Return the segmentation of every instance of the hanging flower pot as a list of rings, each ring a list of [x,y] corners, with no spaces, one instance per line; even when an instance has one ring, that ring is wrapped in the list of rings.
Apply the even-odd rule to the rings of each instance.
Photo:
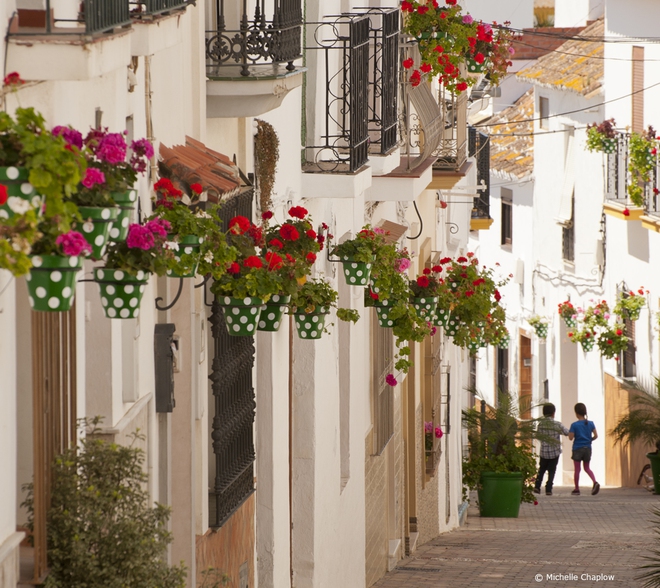
[[[577,326],[577,322],[576,319],[572,318],[564,318],[564,321],[567,327],[570,328],[574,328]]]
[[[83,258],[75,256],[41,255],[31,257],[32,267],[26,277],[30,304],[33,309],[39,311],[69,311],[74,299],[76,274],[82,267]]]
[[[594,346],[595,342],[595,338],[593,337],[589,337],[580,340],[580,343],[584,351],[587,352],[592,350]]]
[[[203,241],[203,237],[198,237],[194,235],[187,235],[180,238],[178,242],[179,249],[175,254],[175,260],[184,268],[189,270],[187,271],[178,272],[169,268],[166,275],[176,278],[187,278],[195,276],[199,262],[199,253],[201,244]],[[185,258],[181,257],[185,254]]]
[[[608,154],[612,154],[616,152],[617,144],[617,140],[610,138],[601,138],[602,149],[604,153]]]
[[[380,326],[384,328],[392,328],[394,324],[392,319],[389,318],[390,313],[393,305],[390,300],[377,301],[374,305]]]
[[[328,308],[318,308],[319,312],[309,313],[296,313],[294,316],[299,337],[303,339],[320,339],[324,331],[326,317],[328,313]]]
[[[119,212],[110,229],[109,238],[110,241],[122,241],[126,239],[129,225],[135,205],[137,194],[135,190],[128,190],[123,192],[115,192],[111,193],[112,198],[118,206]]]
[[[625,310],[627,316],[631,321],[635,321],[639,319],[640,315],[641,309],[637,308],[638,309],[626,309],[626,312]]]
[[[350,257],[344,257],[342,260],[343,269],[345,278],[348,285],[364,286],[368,284],[370,277],[372,264],[370,263],[355,262]]]
[[[236,298],[225,296],[218,299],[223,308],[224,316],[228,332],[232,336],[253,336],[257,328],[263,302],[262,298],[254,297]]]
[[[119,209],[115,207],[91,207],[79,206],[78,208],[83,220],[82,227],[78,227],[87,241],[92,247],[92,258],[97,259],[101,259],[104,255],[112,223],[118,217]]]
[[[94,268],[94,279],[100,287],[101,301],[107,318],[137,318],[139,314],[139,306],[150,275],[148,272],[138,271],[136,277],[122,270],[110,268]]]
[[[440,327],[447,327],[447,325],[451,315],[449,309],[437,307],[435,317],[433,321],[433,325]]]
[[[511,336],[507,335],[501,339],[500,340],[497,344],[497,346],[501,349],[508,349],[508,348],[510,344],[510,337]]]
[[[472,338],[468,343],[468,349],[472,352],[476,352],[481,346],[482,348],[482,340],[478,338]]]
[[[535,325],[534,326],[535,332],[538,337],[542,339],[546,339],[548,334],[548,324],[540,323]]]
[[[438,301],[437,295],[432,297],[417,297],[413,298],[413,304],[419,316],[431,321],[435,318]]]
[[[6,187],[8,199],[12,197],[17,197],[28,201],[34,206],[40,203],[42,199],[37,195],[35,189],[28,181],[29,173],[29,169],[22,167],[15,167],[0,167],[0,183]],[[16,214],[8,202],[0,205],[0,218],[10,218]],[[36,196],[37,201],[33,200]]]
[[[446,334],[453,337],[457,334],[460,325],[458,319],[451,315],[450,316],[446,324],[445,330]]]
[[[261,313],[259,318],[258,327],[258,331],[274,332],[278,331],[282,322],[284,312],[291,300],[291,296],[285,295],[273,295],[266,304],[261,307]]]
[[[466,62],[467,70],[469,74],[479,74],[483,73],[486,68],[486,62],[479,63],[471,58],[467,58]]]

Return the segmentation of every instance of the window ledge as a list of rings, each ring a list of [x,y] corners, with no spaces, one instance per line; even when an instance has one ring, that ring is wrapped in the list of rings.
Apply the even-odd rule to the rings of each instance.
[[[645,212],[643,208],[634,206],[629,206],[617,202],[607,201],[603,203],[603,209],[605,213],[621,220],[632,221],[636,221],[641,219]],[[624,214],[627,209],[628,214]]]
[[[660,233],[660,217],[651,216],[647,215],[641,215],[640,219],[642,223],[642,227],[651,231],[658,232]]]
[[[495,219],[489,218],[470,218],[470,231],[489,230]]]

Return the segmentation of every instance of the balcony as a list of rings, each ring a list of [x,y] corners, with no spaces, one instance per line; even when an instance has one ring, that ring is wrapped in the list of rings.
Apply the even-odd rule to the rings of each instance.
[[[477,169],[477,185],[484,187],[474,199],[474,204],[471,213],[470,230],[482,230],[489,229],[494,220],[490,217],[489,197],[490,199],[490,137],[486,134],[479,132],[474,127],[470,127],[468,132],[469,140],[468,145],[470,157],[475,158]]]
[[[7,71],[18,71],[25,80],[33,81],[52,80],[86,80],[99,76],[126,65],[130,60],[130,27],[129,0],[65,0],[56,4],[51,0],[45,0],[45,10],[28,9],[27,0],[18,0],[17,15],[10,21],[8,39],[10,47],[7,52]]]
[[[301,0],[257,0],[253,10],[249,9],[247,1],[241,2],[242,8],[240,14],[234,6],[225,8],[225,2],[216,3],[211,30],[206,31],[207,95],[207,116],[211,118],[231,118],[257,116],[278,107],[288,92],[302,84],[302,73],[306,70],[295,65],[295,61],[302,58],[301,44],[302,34],[302,9]],[[272,15],[271,20],[267,20],[267,15]]]
[[[149,19],[181,10],[185,10],[187,6],[195,4],[195,0],[129,0],[131,18]]]

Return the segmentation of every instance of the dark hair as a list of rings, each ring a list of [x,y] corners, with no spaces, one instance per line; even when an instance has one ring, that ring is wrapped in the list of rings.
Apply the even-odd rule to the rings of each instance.
[[[553,416],[556,412],[556,408],[554,404],[550,403],[547,403],[543,405],[543,416]]]
[[[586,407],[584,403],[578,403],[574,405],[574,410],[576,414],[576,415],[584,417],[584,422],[586,426],[588,424],[587,415],[587,411]]]

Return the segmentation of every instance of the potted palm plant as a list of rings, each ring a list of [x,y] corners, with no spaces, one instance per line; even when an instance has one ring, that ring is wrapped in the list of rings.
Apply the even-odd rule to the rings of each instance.
[[[609,433],[615,437],[615,442],[626,446],[632,442],[640,441],[648,446],[654,447],[655,451],[646,455],[650,462],[656,494],[660,493],[660,378],[654,376],[652,386],[646,383],[636,382],[632,385],[626,385],[626,389],[632,393],[629,406],[628,413],[621,417],[616,425]]]
[[[496,408],[489,407],[483,412],[474,408],[463,410],[463,424],[467,429],[469,448],[468,456],[463,460],[463,482],[465,487],[478,492],[479,508],[481,516],[492,517],[518,517],[521,502],[534,502],[533,488],[536,471],[536,461],[532,441],[541,436],[536,430],[536,420],[519,420],[520,410],[511,394],[507,391],[499,390]]]

